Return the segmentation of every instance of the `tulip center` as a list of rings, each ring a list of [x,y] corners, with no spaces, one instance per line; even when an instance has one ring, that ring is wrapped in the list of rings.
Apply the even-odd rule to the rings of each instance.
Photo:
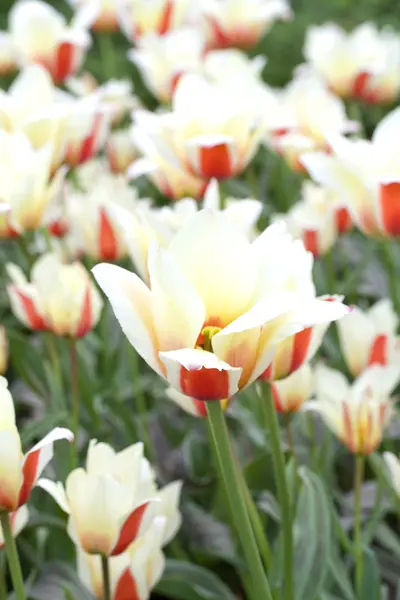
[[[222,329],[219,327],[210,325],[203,328],[199,336],[198,341],[198,345],[204,350],[209,352],[213,352],[212,343],[212,338]]]

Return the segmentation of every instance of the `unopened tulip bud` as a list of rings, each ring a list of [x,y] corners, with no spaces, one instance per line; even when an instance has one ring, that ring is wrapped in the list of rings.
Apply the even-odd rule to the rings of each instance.
[[[35,330],[48,330],[57,335],[79,338],[84,336],[95,327],[100,317],[102,305],[102,300],[85,267],[77,261],[71,264],[65,264],[57,254],[46,254],[37,260],[32,270],[30,283],[17,265],[8,265],[8,272],[12,281],[7,289],[14,314],[24,325]]]
[[[129,130],[121,130],[112,133],[108,136],[105,147],[107,156],[109,162],[110,168],[113,173],[125,173],[138,156],[138,151],[133,141],[131,131]]]
[[[286,378],[271,383],[271,388],[275,407],[278,412],[285,413],[297,412],[310,397],[313,389],[313,377],[312,370],[309,364],[305,364]]]

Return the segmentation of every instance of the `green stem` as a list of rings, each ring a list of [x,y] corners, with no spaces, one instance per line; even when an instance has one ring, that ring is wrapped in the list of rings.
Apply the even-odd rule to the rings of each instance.
[[[5,556],[3,552],[1,552],[0,555],[0,600],[7,600],[8,594],[6,580],[6,563]]]
[[[387,271],[390,295],[396,314],[400,314],[400,300],[398,287],[397,283],[398,281],[398,268],[394,258],[392,254],[391,243],[389,239],[382,241],[382,256],[385,267]]]
[[[0,512],[0,521],[3,533],[10,572],[15,594],[16,600],[26,600],[23,577],[15,541],[12,532],[9,513],[5,512]]]
[[[307,415],[308,427],[308,434],[310,439],[311,445],[311,453],[314,471],[318,472],[319,470],[318,447],[317,440],[316,428],[315,423],[314,416],[310,410]]]
[[[103,580],[103,600],[112,600],[111,591],[110,573],[109,566],[109,560],[107,556],[101,556],[101,561]]]
[[[101,63],[103,71],[104,80],[117,77],[116,68],[115,57],[115,53],[113,41],[111,33],[103,32],[98,35],[100,51]]]
[[[225,505],[227,509],[229,522],[232,533],[234,533],[235,525],[235,511],[233,506],[231,497],[224,484],[224,477],[219,459],[218,449],[215,440],[209,419],[206,420],[208,434],[211,448],[213,453],[215,466],[217,471],[218,481],[222,483],[222,491],[224,498]],[[240,565],[239,572],[241,581],[246,592],[247,597],[252,600],[258,600],[257,594],[254,593],[252,583],[248,573]]]
[[[243,475],[240,471],[238,474],[241,478],[243,489],[243,493],[245,497],[247,509],[258,547],[260,553],[266,570],[269,568],[271,561],[271,551],[265,533],[263,524],[261,520],[259,512]]]
[[[145,451],[150,461],[154,461],[156,456],[153,446],[148,420],[148,412],[146,399],[141,382],[141,375],[139,365],[140,365],[139,361],[140,359],[138,354],[134,348],[130,345],[130,350],[132,354],[132,360],[131,365],[134,385],[135,401],[138,415],[140,420],[141,435],[144,445]]]
[[[72,468],[76,468],[78,464],[78,451],[77,447],[79,430],[79,375],[78,364],[77,343],[75,338],[71,338],[69,341],[70,359],[70,370],[72,390],[72,429],[74,437],[71,447]]]
[[[360,596],[363,576],[363,558],[362,535],[362,486],[364,477],[365,457],[361,454],[357,454],[355,458],[354,487],[354,539],[355,561],[355,577],[357,594]]]
[[[242,487],[236,473],[235,462],[232,452],[228,431],[222,409],[219,402],[206,402],[206,408],[211,430],[217,452],[226,492],[230,497],[234,511],[236,528],[243,550],[249,572],[257,597],[264,600],[272,600],[271,592],[258,550],[247,509]]]
[[[286,600],[291,600],[294,598],[293,577],[293,550],[291,502],[285,474],[285,461],[278,420],[272,397],[271,388],[269,384],[265,382],[266,390],[265,398],[260,395],[261,405],[265,427],[269,434],[269,438],[273,461],[278,499],[282,511],[283,545],[284,552],[285,592],[285,596]]]

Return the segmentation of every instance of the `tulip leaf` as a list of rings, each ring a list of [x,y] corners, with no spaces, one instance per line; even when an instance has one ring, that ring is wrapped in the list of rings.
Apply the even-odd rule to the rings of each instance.
[[[294,526],[294,575],[296,600],[312,600],[319,597],[329,568],[331,529],[331,517],[327,500],[322,482],[315,474],[303,466],[299,471],[303,483],[299,498]]]
[[[166,561],[166,569],[163,578],[157,587],[156,591],[166,597],[175,600],[236,600],[235,594],[212,572],[203,567],[186,562],[171,559]]]
[[[74,600],[92,600],[93,596],[86,590],[79,580],[75,570],[69,564],[61,562],[53,562],[46,564],[43,570],[40,574],[37,580],[30,590],[29,597],[32,600],[66,600],[71,598]]]
[[[337,587],[341,592],[344,600],[355,600],[355,595],[350,581],[346,570],[343,564],[340,559],[336,548],[332,549],[332,550],[329,562],[330,573]]]
[[[381,600],[381,581],[378,563],[374,553],[371,549],[365,547],[363,551],[363,576],[360,596],[360,600]]]

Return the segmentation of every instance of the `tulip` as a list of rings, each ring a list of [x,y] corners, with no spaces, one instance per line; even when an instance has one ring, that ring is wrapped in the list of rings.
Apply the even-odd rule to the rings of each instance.
[[[399,497],[400,495],[400,462],[398,458],[393,453],[389,452],[384,452],[383,456],[391,478],[394,490]]]
[[[75,544],[88,554],[100,554],[104,556],[116,556],[122,554],[150,526],[151,506],[154,498],[146,497],[146,485],[142,489],[142,472],[146,471],[143,456],[143,444],[137,443],[116,454],[109,445],[92,440],[89,446],[87,458],[86,469],[80,468],[76,469],[69,474],[65,487],[60,482],[56,483],[46,479],[40,480],[39,485],[49,493],[69,516],[68,533]]]
[[[16,425],[14,405],[12,397],[8,389],[8,383],[4,377],[0,377],[0,397],[1,405],[0,422],[1,453],[0,466],[0,510],[12,513],[16,511],[28,501],[32,490],[41,474],[53,456],[53,443],[64,438],[72,442],[73,435],[68,429],[57,428],[47,435],[26,454],[22,454],[20,437]]]
[[[328,190],[322,187],[314,185],[310,182],[304,182],[302,189],[302,199],[286,214],[286,220],[289,229],[295,237],[302,239],[305,247],[309,251],[316,257],[326,254],[333,246],[337,239],[339,231],[339,226],[346,227],[350,220],[347,214],[343,212],[343,207],[340,206],[340,200],[336,197]]]
[[[113,173],[126,173],[129,167],[138,157],[138,151],[133,141],[131,133],[129,130],[121,130],[111,133],[107,138],[105,148],[110,168]]]
[[[329,23],[321,26],[312,26],[307,30],[304,52],[306,59],[313,70],[324,79],[333,92],[340,96],[358,98],[371,103],[391,102],[395,100],[400,90],[400,78],[399,74],[400,60],[400,37],[397,33],[387,30],[379,32],[373,23],[365,23],[357,27],[349,34],[336,24]]]
[[[352,132],[357,129],[358,124],[347,119],[345,111],[344,103],[326,88],[323,83],[314,76],[300,74],[286,88],[280,98],[281,106],[275,117],[271,119],[269,126],[270,146],[285,158],[291,168],[300,171],[304,171],[302,156],[306,153],[318,150],[326,153],[330,151],[329,141],[331,136]]]
[[[241,81],[245,80],[249,83],[262,83],[262,79],[261,74],[267,61],[265,57],[260,55],[250,59],[245,53],[237,49],[232,48],[225,50],[215,50],[207,52],[203,61],[203,71],[207,77],[216,82],[220,82],[233,81],[239,77]]]
[[[395,109],[380,122],[372,137],[372,141],[360,140],[349,140],[339,136],[331,138],[332,155],[328,156],[317,153],[311,153],[303,156],[302,160],[313,179],[341,196],[353,218],[356,225],[367,235],[382,237],[396,237],[400,235],[400,171],[398,167],[399,152],[395,142],[400,132],[400,109]]]
[[[297,412],[310,397],[312,392],[313,384],[313,374],[310,365],[307,363],[301,367],[286,378],[271,383],[271,388],[274,404],[277,411],[283,413],[288,413]]]
[[[165,560],[162,550],[162,538],[165,520],[162,516],[153,521],[148,531],[129,547],[125,553],[109,558],[109,565],[111,584],[111,600],[125,600],[129,599],[142,600],[148,600],[152,590],[161,578],[165,565]],[[85,553],[78,546],[77,551],[77,568],[80,579],[97,600],[102,600],[104,596],[103,579],[100,562],[98,557]]]
[[[276,19],[290,19],[292,14],[289,4],[284,0],[208,0],[201,9],[208,29],[209,44],[210,48],[226,48],[232,46],[248,49],[254,46],[269,29]]]
[[[347,367],[353,376],[358,376],[368,367],[373,364],[388,365],[397,363],[400,356],[400,345],[396,332],[398,324],[398,318],[393,309],[391,301],[383,298],[368,310],[364,311],[354,306],[352,312],[341,320],[338,324],[338,328],[340,343]]]
[[[163,36],[148,35],[140,39],[136,49],[129,52],[128,56],[138,67],[145,83],[154,96],[162,103],[167,103],[171,102],[176,86],[182,74],[189,72],[201,72],[202,58],[205,51],[205,40],[200,31],[194,28],[182,28],[168,33]]]
[[[138,103],[138,99],[132,94],[132,83],[128,80],[118,80],[112,79],[100,86],[90,73],[84,72],[80,78],[72,78],[68,80],[67,85],[70,92],[75,95],[82,98],[91,95],[95,92],[98,99],[111,116],[112,124],[117,125],[129,111],[137,107]]]
[[[193,175],[184,168],[164,156],[163,152],[159,149],[149,133],[143,129],[140,125],[135,125],[132,131],[133,141],[143,156],[135,161],[128,170],[127,175],[130,180],[135,180],[139,177],[144,175],[148,176],[151,181],[164,195],[173,200],[178,200],[187,197],[198,199],[203,197],[207,185],[206,181]]]
[[[116,31],[119,28],[117,8],[115,0],[68,0],[72,7],[79,10],[90,8],[92,12],[93,12],[90,25],[92,30],[100,33]]]
[[[153,245],[149,252],[148,267],[150,287],[146,286],[135,274],[114,265],[99,264],[92,270],[100,286],[108,297],[117,318],[127,338],[146,362],[174,388],[185,395],[204,401],[229,398],[259,377],[271,363],[277,344],[289,336],[318,323],[326,323],[347,314],[348,309],[339,302],[326,302],[303,292],[310,289],[309,282],[297,281],[291,264],[291,273],[285,272],[284,252],[291,253],[292,239],[278,227],[269,228],[252,245],[243,233],[222,213],[210,210],[201,210],[177,234],[166,249]],[[279,273],[273,259],[278,253],[280,257]]]
[[[308,403],[307,408],[321,414],[326,423],[341,441],[352,453],[367,455],[374,451],[379,445],[382,439],[384,430],[393,414],[393,405],[390,395],[400,380],[400,371],[398,367],[373,365],[365,370],[359,378],[350,386],[345,377],[339,372],[319,364],[315,373],[316,401]]]
[[[107,171],[104,176],[94,181],[90,189],[86,192],[77,192],[71,187],[66,188],[66,195],[65,199],[71,227],[71,231],[79,241],[80,248],[84,254],[98,260],[114,261],[118,260],[126,254],[126,245],[123,234],[122,225],[117,217],[116,209],[121,206],[125,206],[124,217],[124,227],[132,232],[134,227],[132,211],[137,207],[137,195],[135,190],[128,185],[122,176],[112,176]]]
[[[24,134],[29,140],[35,149],[39,149],[47,145],[52,144],[52,171],[58,168],[62,161],[65,148],[64,132],[67,126],[70,109],[70,103],[58,96],[59,92],[54,86],[48,73],[40,65],[32,65],[24,68],[14,81],[7,92],[0,90],[0,128],[8,132],[19,132]]]
[[[3,375],[7,371],[8,363],[8,345],[6,331],[5,327],[0,325],[0,375]]]
[[[198,177],[223,179],[240,174],[252,159],[258,148],[263,133],[258,113],[249,109],[249,101],[243,95],[233,92],[232,85],[220,86],[207,81],[204,77],[192,74],[185,74],[180,79],[173,98],[172,112],[167,114],[136,113],[136,123],[150,138],[160,154]]]
[[[11,282],[7,287],[12,310],[17,319],[32,330],[48,330],[59,336],[83,337],[96,326],[100,316],[102,305],[102,301],[96,288],[93,284],[88,273],[82,264],[75,262],[71,264],[63,264],[59,256],[50,253],[44,255],[37,260],[32,270],[31,277],[31,283],[27,281],[22,271],[18,266],[11,264],[7,267]]]
[[[14,538],[16,538],[26,525],[29,519],[29,511],[26,505],[23,505],[16,511],[10,514],[10,521],[12,533]],[[5,543],[3,533],[0,525],[0,550],[4,547]]]
[[[166,396],[180,408],[188,414],[192,416],[205,418],[207,415],[206,405],[204,402],[183,394],[171,387],[166,390]],[[231,399],[221,400],[221,406],[224,411],[229,407]]]
[[[0,130],[0,143],[3,155],[0,167],[0,197],[2,201],[9,205],[9,211],[0,213],[0,238],[13,237],[29,230],[34,230],[41,226],[44,213],[48,204],[58,193],[62,185],[64,174],[60,169],[52,180],[51,177],[52,146],[50,144],[36,150],[22,133],[9,133]]]
[[[73,108],[68,123],[68,129],[66,133],[66,151],[64,160],[71,166],[76,166],[93,158],[105,144],[111,121],[111,114],[109,110],[101,101],[97,93],[94,94],[76,103]]]
[[[47,3],[40,0],[20,0],[12,6],[9,17],[9,28],[12,41],[16,48],[19,60],[22,65],[33,64],[40,64],[49,72],[56,84],[61,84],[78,70],[84,58],[85,53],[90,44],[90,37],[83,23],[79,23],[79,18],[68,27],[63,16],[55,9]]]
[[[11,74],[15,71],[17,67],[16,62],[16,50],[14,47],[10,34],[5,32],[0,32],[0,76],[7,76]]]
[[[133,42],[145,35],[150,34],[163,35],[172,30],[177,29],[186,23],[188,16],[190,0],[147,0],[125,0],[120,3],[119,14],[120,25],[122,30],[128,38]]]

